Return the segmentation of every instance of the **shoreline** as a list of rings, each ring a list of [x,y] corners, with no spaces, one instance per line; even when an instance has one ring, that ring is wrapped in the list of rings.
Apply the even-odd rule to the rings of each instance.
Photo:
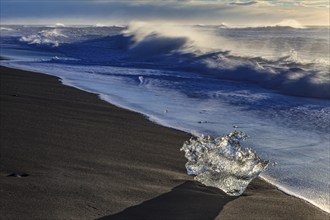
[[[195,130],[191,130],[171,125],[165,122],[161,119],[145,113],[139,111],[133,108],[128,105],[124,105],[117,101],[115,101],[108,97],[108,96],[98,92],[77,86],[70,80],[62,76],[54,75],[50,73],[44,72],[40,72],[37,70],[21,68],[12,66],[8,63],[4,64],[6,65],[2,64],[6,68],[19,70],[24,71],[39,73],[49,76],[58,78],[62,85],[71,87],[79,90],[85,92],[93,94],[97,96],[97,98],[110,104],[122,109],[130,111],[141,115],[151,122],[164,127],[176,130],[189,134],[191,136],[199,136],[201,133],[196,132]],[[288,195],[302,200],[317,208],[323,212],[330,214],[327,210],[321,208],[318,204],[290,191],[286,188],[281,186],[276,180],[269,176],[265,177],[261,174],[259,178],[271,185],[275,187],[280,191]],[[1,61],[1,56],[0,59]]]
[[[203,216],[208,218],[234,219],[245,217],[250,212],[250,219],[269,219],[277,215],[279,219],[297,218],[302,219],[328,219],[329,214],[307,202],[284,193],[259,178],[252,182],[241,197],[229,197],[219,190],[198,185],[186,174],[184,165],[186,161],[183,154],[179,150],[185,140],[189,139],[190,135],[184,132],[159,125],[147,120],[144,115],[114,106],[100,99],[98,95],[61,84],[58,77],[43,74],[1,67],[1,146],[1,190],[5,196],[1,200],[1,208],[6,219],[21,217],[25,212],[28,219],[35,215],[41,218],[83,218],[122,219],[135,217],[156,218],[199,219]],[[23,172],[29,175],[23,178],[7,177],[12,172]],[[38,206],[56,210],[57,216],[52,212],[48,213],[44,210],[38,210]],[[57,200],[46,198],[54,194]],[[212,206],[210,200],[217,204]],[[201,200],[198,204],[192,202]],[[93,202],[88,203],[91,197]],[[69,211],[68,206],[74,209]],[[167,204],[170,200],[173,204]],[[60,162],[55,161],[60,158]]]

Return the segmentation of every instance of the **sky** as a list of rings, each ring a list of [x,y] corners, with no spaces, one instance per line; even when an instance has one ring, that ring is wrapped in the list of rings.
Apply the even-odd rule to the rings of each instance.
[[[214,25],[224,23],[231,25],[248,25],[252,26],[282,24],[286,22],[294,22],[304,25],[329,25],[329,0],[251,0],[146,0],[54,0],[1,0],[1,24],[49,24],[62,23],[67,25],[78,24],[84,24],[88,25],[99,24],[109,25],[122,24],[127,24],[133,21],[146,21],[175,23],[186,24],[209,24]]]

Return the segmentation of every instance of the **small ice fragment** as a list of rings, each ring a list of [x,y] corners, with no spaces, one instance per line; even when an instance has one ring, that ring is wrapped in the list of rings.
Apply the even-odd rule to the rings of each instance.
[[[140,84],[143,84],[144,81],[144,77],[143,76],[139,76],[138,78],[140,82]]]

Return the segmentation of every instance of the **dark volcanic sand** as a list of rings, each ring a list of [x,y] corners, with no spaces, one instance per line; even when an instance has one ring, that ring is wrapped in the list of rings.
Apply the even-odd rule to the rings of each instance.
[[[0,130],[1,156],[0,161],[1,207],[0,214],[2,219],[175,219],[304,219],[329,219],[329,215],[315,207],[299,199],[287,195],[259,179],[252,182],[241,197],[229,197],[217,189],[202,186],[194,182],[186,173],[184,165],[186,160],[179,150],[183,142],[189,138],[188,134],[154,124],[139,114],[119,108],[98,99],[97,95],[81,91],[61,84],[58,78],[46,75],[1,67],[0,79],[1,85],[1,106]]]

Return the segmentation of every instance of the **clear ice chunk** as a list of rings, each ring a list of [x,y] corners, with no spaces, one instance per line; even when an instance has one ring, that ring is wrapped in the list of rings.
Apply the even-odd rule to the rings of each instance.
[[[185,142],[180,150],[185,152],[185,156],[188,160],[186,167],[188,175],[194,175],[195,180],[207,186],[217,187],[229,195],[234,196],[238,196],[242,194],[251,181],[267,168],[269,161],[266,161],[259,158],[254,150],[250,148],[245,148],[241,147],[241,141],[246,139],[247,135],[243,132],[237,131],[235,131],[225,136],[214,138],[203,135],[199,137],[193,138]]]

